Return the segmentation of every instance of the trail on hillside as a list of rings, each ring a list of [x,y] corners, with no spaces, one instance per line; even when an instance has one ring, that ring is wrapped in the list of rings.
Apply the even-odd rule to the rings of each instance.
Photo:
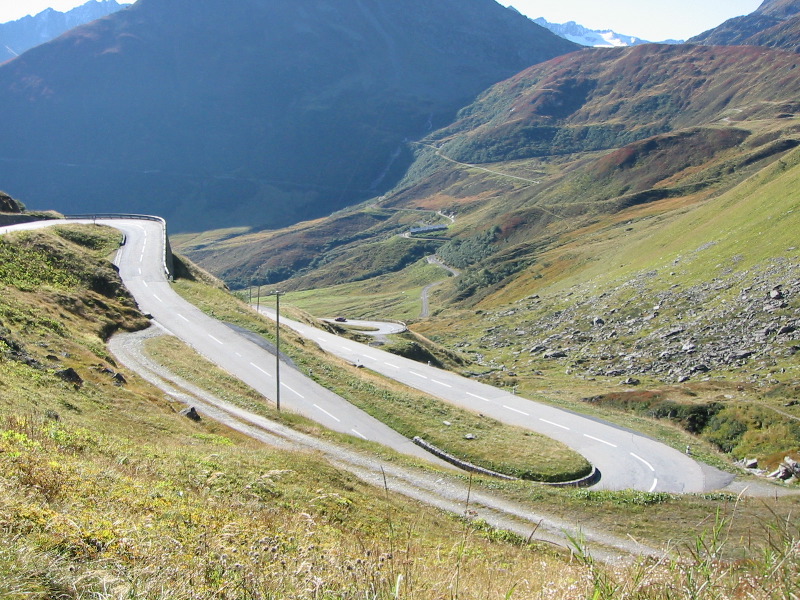
[[[430,313],[429,298],[430,291],[434,288],[440,285],[446,281],[447,279],[434,282],[424,287],[421,293],[421,299],[422,307],[420,315],[420,318],[428,318]],[[436,256],[437,255],[427,256],[427,263],[438,266],[450,272],[455,277],[460,276],[461,272],[454,268],[447,265]]]

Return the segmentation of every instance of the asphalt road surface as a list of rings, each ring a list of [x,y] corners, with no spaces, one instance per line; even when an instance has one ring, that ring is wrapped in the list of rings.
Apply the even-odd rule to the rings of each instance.
[[[732,476],[700,464],[685,454],[637,433],[590,418],[535,402],[449,372],[428,366],[282,318],[283,322],[331,353],[449,402],[513,425],[524,427],[560,441],[582,454],[600,470],[602,477],[595,489],[631,489],[680,493],[702,492],[721,488],[730,483]],[[275,397],[275,357],[179,297],[172,289],[166,277],[163,260],[164,229],[159,221],[128,219],[96,219],[70,222],[94,222],[120,229],[127,237],[116,259],[123,280],[143,311],[151,315],[156,322],[191,346],[200,354],[274,401]],[[440,462],[399,434],[298,372],[285,366],[281,370],[281,406],[304,415],[328,428],[378,442],[402,452],[433,462]],[[0,230],[38,228],[59,223],[39,222]],[[262,307],[262,313],[275,315],[273,311]]]
[[[584,456],[600,470],[602,478],[593,489],[634,489],[651,492],[694,493],[719,489],[729,484],[733,476],[699,463],[683,453],[638,433],[598,420],[529,400],[450,372],[416,362],[282,317],[281,322],[307,338],[315,341],[325,350],[355,364],[361,365],[407,385],[469,410],[489,416],[506,423],[526,428],[562,442]],[[262,307],[261,312],[274,318],[274,310]]]
[[[95,223],[115,228],[125,233],[126,239],[115,260],[125,284],[136,300],[141,311],[152,316],[156,323],[186,343],[207,359],[253,388],[274,404],[276,398],[275,357],[218,320],[208,316],[174,292],[165,274],[163,225],[158,221],[130,219],[76,220],[40,222],[0,229],[0,233],[14,229],[33,229],[67,223]],[[281,386],[281,407],[303,415],[330,429],[380,443],[401,452],[448,468],[452,467],[414,444],[408,439],[294,369],[283,364],[280,372]]]

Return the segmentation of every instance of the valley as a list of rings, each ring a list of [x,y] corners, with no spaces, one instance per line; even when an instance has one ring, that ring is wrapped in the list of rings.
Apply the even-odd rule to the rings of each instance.
[[[538,65],[486,91],[449,126],[414,144],[415,162],[395,189],[362,205],[282,230],[174,236],[177,247],[239,289],[259,285],[286,290],[288,303],[318,316],[403,320],[411,330],[461,358],[455,369],[470,377],[526,396],[647,430],[679,450],[688,447],[716,466],[748,458],[769,473],[787,456],[796,458],[800,439],[796,398],[798,379],[797,214],[798,137],[796,55],[759,47],[643,46],[625,50],[585,50]],[[443,224],[437,212],[455,217],[434,235],[407,234]],[[437,260],[460,273],[444,280]]]
[[[0,64],[0,261],[0,596],[8,599],[231,600],[270,598],[606,599],[796,598],[800,568],[800,237],[799,0],[765,0],[753,14],[734,18],[686,43],[583,49],[494,1],[410,0],[402,5],[368,0],[304,3],[142,0]],[[374,321],[392,322],[394,329],[377,332]]]

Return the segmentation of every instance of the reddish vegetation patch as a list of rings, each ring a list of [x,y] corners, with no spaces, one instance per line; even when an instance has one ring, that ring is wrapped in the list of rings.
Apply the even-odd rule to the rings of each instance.
[[[607,177],[616,172],[640,167],[645,170],[653,169],[653,182],[663,179],[680,170],[705,163],[719,153],[741,143],[748,137],[749,133],[740,129],[727,128],[723,129],[703,128],[659,136],[631,144],[610,153],[598,160],[593,169],[594,175],[598,177]],[[653,183],[646,183],[643,187],[649,187]]]

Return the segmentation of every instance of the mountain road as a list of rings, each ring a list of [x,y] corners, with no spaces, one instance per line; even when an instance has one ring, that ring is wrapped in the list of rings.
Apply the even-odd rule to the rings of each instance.
[[[733,476],[701,464],[681,452],[640,434],[602,421],[529,400],[453,373],[422,364],[283,318],[282,322],[331,353],[446,401],[510,424],[526,428],[562,442],[588,458],[599,470],[602,476],[595,489],[635,489],[650,492],[694,493],[722,488],[729,484]],[[143,219],[105,219],[98,218],[67,222],[98,223],[119,229],[126,235],[126,242],[119,251],[116,262],[123,280],[143,311],[206,358],[274,401],[275,389],[274,356],[219,321],[206,315],[174,292],[165,274],[164,257],[165,229],[162,221]],[[331,429],[382,443],[399,451],[441,465],[445,464],[382,423],[356,408],[347,401],[287,366],[281,370],[281,404],[287,409],[301,414]],[[50,221],[11,227],[15,229],[30,229],[65,223]],[[274,317],[274,311],[262,307],[261,312]],[[0,228],[1,234],[10,228]]]

